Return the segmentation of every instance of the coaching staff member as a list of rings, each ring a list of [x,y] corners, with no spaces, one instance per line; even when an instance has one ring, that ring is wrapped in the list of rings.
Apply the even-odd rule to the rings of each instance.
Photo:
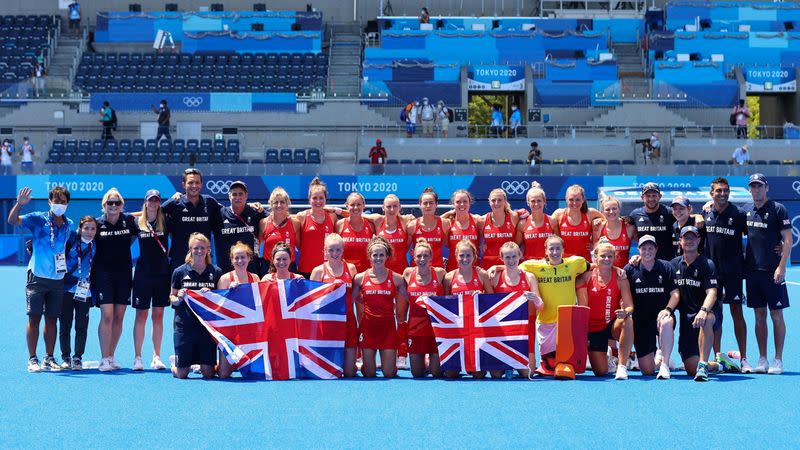
[[[642,187],[641,193],[641,197],[643,201],[643,206],[635,209],[629,215],[634,221],[638,236],[650,235],[655,238],[657,245],[657,258],[669,261],[673,259],[676,255],[672,244],[673,232],[673,225],[676,220],[670,210],[659,202],[663,196],[657,183],[649,182]]]

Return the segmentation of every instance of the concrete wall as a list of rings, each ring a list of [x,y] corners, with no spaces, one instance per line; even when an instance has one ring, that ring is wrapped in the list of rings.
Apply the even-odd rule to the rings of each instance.
[[[800,159],[800,141],[796,140],[748,140],[748,141],[733,139],[688,139],[676,138],[673,144],[672,158],[686,160],[691,159],[730,160],[734,149],[748,142],[751,160],[769,160]]]

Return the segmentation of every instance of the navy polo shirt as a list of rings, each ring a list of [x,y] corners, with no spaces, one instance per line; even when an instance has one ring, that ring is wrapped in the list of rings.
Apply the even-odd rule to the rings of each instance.
[[[214,229],[214,240],[217,265],[223,268],[223,272],[232,270],[229,255],[231,247],[240,241],[254,249],[258,230],[259,221],[267,215],[264,211],[260,212],[246,204],[241,214],[236,215],[230,206],[221,208],[220,221]]]
[[[654,236],[658,247],[657,254],[657,259],[672,260],[675,256],[672,238],[672,233],[673,225],[676,221],[670,210],[665,205],[659,205],[659,207],[654,213],[647,213],[643,207],[636,208],[629,215],[634,219],[634,223],[639,237],[648,234]]]
[[[138,232],[140,255],[136,264],[136,273],[140,274],[144,273],[149,274],[169,274],[169,261],[167,255],[169,246],[168,239],[168,229],[165,223],[164,231],[159,232],[156,228],[156,221],[149,222],[150,227],[139,228]],[[149,231],[152,227],[153,232]]]
[[[716,270],[713,262],[700,253],[697,258],[690,264],[687,264],[683,256],[674,258],[671,263],[675,272],[675,281],[680,293],[680,299],[679,308],[682,314],[689,316],[697,314],[705,301],[706,294],[706,290],[712,288],[717,288]],[[716,310],[720,302],[715,302],[712,308]]]
[[[736,205],[729,203],[725,210],[719,212],[714,208],[709,212],[705,213],[705,225],[706,237],[704,254],[712,260],[720,277],[741,278],[744,272],[744,256],[742,235],[747,234],[746,215]]]
[[[634,303],[634,322],[637,316],[648,317],[654,313],[656,314],[667,306],[672,291],[676,288],[673,268],[669,262],[657,259],[650,270],[646,270],[641,263],[636,266],[628,264],[624,269],[628,278]]]
[[[673,250],[676,256],[683,254],[680,245],[680,232],[682,227],[689,226],[696,226],[696,222],[694,217],[690,215],[687,219],[686,223],[682,226],[676,221],[673,224],[673,236],[672,240]],[[699,228],[698,230],[700,234],[700,240],[698,244],[698,250],[701,254],[704,252],[706,237],[706,232],[704,228]]]
[[[178,200],[170,199],[163,203],[162,207],[167,220],[167,227],[172,238],[169,250],[169,255],[172,266],[176,267],[183,263],[188,251],[188,240],[190,235],[195,232],[203,233],[210,241],[213,228],[218,220],[221,206],[214,198],[207,195],[201,195],[196,205],[190,202],[184,193]]]
[[[199,290],[203,288],[216,289],[218,282],[222,275],[222,271],[216,266],[209,264],[201,274],[194,271],[189,263],[185,263],[173,271],[171,282],[171,287],[177,290],[184,289]],[[179,327],[199,330],[203,328],[199,321],[184,300],[175,307],[175,325]]]
[[[96,237],[97,249],[93,265],[93,273],[110,273],[131,272],[132,268],[131,245],[136,237],[138,232],[134,217],[122,212],[114,225],[108,221],[105,214],[97,218],[98,226]]]
[[[780,254],[776,253],[774,249],[782,241],[781,230],[791,229],[791,220],[785,207],[781,204],[768,199],[761,208],[756,208],[753,203],[747,204],[743,209],[746,213],[746,222],[748,233],[748,240],[746,249],[745,266],[747,271],[757,270],[774,272],[780,262]]]

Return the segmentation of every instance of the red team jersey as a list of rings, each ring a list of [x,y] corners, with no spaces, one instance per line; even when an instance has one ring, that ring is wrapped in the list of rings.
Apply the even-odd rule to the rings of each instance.
[[[559,229],[560,235],[564,242],[564,257],[575,256],[580,256],[591,262],[591,238],[592,228],[586,213],[581,213],[581,222],[577,225],[570,225],[567,212],[565,211],[559,223]]]
[[[323,273],[321,281],[324,283],[331,283],[337,280],[342,281],[346,287],[346,332],[345,347],[350,348],[357,347],[358,343],[358,333],[356,320],[353,303],[351,296],[352,286],[352,276],[345,264],[342,273],[339,277],[334,276],[325,263],[323,266]]]
[[[481,263],[481,268],[488,269],[494,265],[502,264],[502,260],[499,255],[500,248],[507,242],[514,240],[515,228],[513,224],[509,213],[505,213],[505,219],[502,225],[498,227],[493,224],[491,217],[491,213],[487,213],[484,220],[483,237],[486,246]]]
[[[395,308],[394,304],[397,291],[397,288],[393,280],[394,273],[389,269],[386,279],[381,283],[377,283],[370,278],[371,268],[363,273],[361,294],[364,305],[364,315],[361,327],[361,347],[372,349],[397,349],[399,343],[395,320]]]
[[[451,286],[451,294],[454,295],[463,293],[466,294],[476,294],[485,293],[484,288],[477,271],[478,270],[472,269],[472,276],[470,281],[466,283],[458,281],[458,273],[456,273],[452,279]]]
[[[444,295],[444,290],[442,285],[436,278],[435,271],[431,270],[431,280],[428,284],[422,285],[417,281],[417,269],[413,268],[410,275],[410,279],[408,283],[409,307],[409,323],[408,335],[413,336],[426,337],[434,335],[430,322],[427,311],[423,306],[416,303],[418,298],[424,296],[439,296]]]
[[[292,256],[294,257],[296,249],[296,241],[295,230],[292,221],[287,219],[282,225],[278,226],[268,218],[268,222],[262,235],[261,239],[264,245],[263,255],[265,259],[270,260],[272,255],[272,251],[275,245],[279,242],[283,242],[289,245],[292,252]]]
[[[298,270],[302,273],[310,273],[313,269],[321,264],[325,261],[324,254],[324,238],[335,231],[335,227],[330,215],[326,213],[323,223],[317,223],[310,213],[305,215],[301,230],[302,234],[302,238],[300,246],[300,258],[298,262]]]
[[[550,223],[550,216],[544,214],[544,220],[542,225],[537,228],[534,224],[532,216],[528,216],[525,222],[525,226],[523,235],[524,241],[524,260],[535,259],[545,259],[545,244],[546,238],[555,233]]]
[[[596,268],[592,273],[587,285],[588,300],[588,304],[590,308],[589,327],[588,332],[594,332],[601,331],[606,328],[611,321],[615,319],[615,311],[620,308],[621,300],[621,292],[618,286],[618,279],[616,271],[612,271],[612,279],[607,285],[603,285],[599,278],[599,272]]]
[[[620,234],[616,239],[612,239],[608,236],[607,227],[604,225],[601,231],[601,236],[605,236],[615,248],[615,256],[613,264],[615,267],[624,268],[629,260],[631,242],[631,238],[628,234],[626,225],[622,223]]]
[[[344,242],[344,246],[343,259],[347,262],[355,264],[358,274],[369,268],[369,259],[366,252],[367,246],[374,233],[372,225],[365,220],[361,231],[355,231],[350,223],[350,218],[344,218],[340,234]]]
[[[441,218],[437,216],[435,227],[431,230],[425,230],[422,224],[422,220],[421,218],[416,221],[414,232],[412,237],[414,243],[419,238],[425,238],[432,248],[432,255],[431,266],[443,268],[444,266],[443,249],[445,242],[445,232],[443,227]],[[412,265],[414,264],[413,257],[412,259]]]
[[[402,227],[399,221],[395,230],[390,233],[386,228],[387,221],[384,219],[379,228],[376,234],[386,239],[392,247],[392,257],[386,263],[386,267],[397,273],[402,273],[408,266],[407,256],[408,244],[408,237],[404,227]]]
[[[497,293],[528,292],[531,289],[524,271],[521,272],[519,282],[515,285],[508,285],[505,278],[504,267],[499,273],[498,285],[493,289]],[[535,335],[535,310],[532,305],[529,305],[528,316],[528,330],[529,354],[534,352],[536,340]],[[543,243],[541,248],[544,248]]]
[[[456,245],[462,240],[467,239],[474,245],[476,249],[479,248],[479,237],[477,227],[474,219],[471,214],[469,217],[469,224],[466,229],[462,229],[458,222],[454,219],[449,231],[448,240],[449,256],[447,262],[447,271],[451,271],[458,268],[458,260],[456,254]],[[473,263],[475,267],[477,264],[477,258]]]

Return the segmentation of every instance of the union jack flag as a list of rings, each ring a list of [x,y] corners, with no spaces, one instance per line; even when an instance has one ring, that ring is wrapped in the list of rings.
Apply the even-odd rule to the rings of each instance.
[[[230,363],[246,378],[281,380],[300,378],[332,379],[341,377],[344,358],[346,286],[342,283],[328,284],[296,279],[243,284],[231,289],[206,292],[188,291],[186,298],[187,304],[214,338]]]
[[[447,370],[471,372],[485,370],[525,369],[528,365],[528,302],[523,292],[507,294],[464,294],[456,296],[431,297],[426,300],[425,305],[430,318],[438,346],[442,369]]]

